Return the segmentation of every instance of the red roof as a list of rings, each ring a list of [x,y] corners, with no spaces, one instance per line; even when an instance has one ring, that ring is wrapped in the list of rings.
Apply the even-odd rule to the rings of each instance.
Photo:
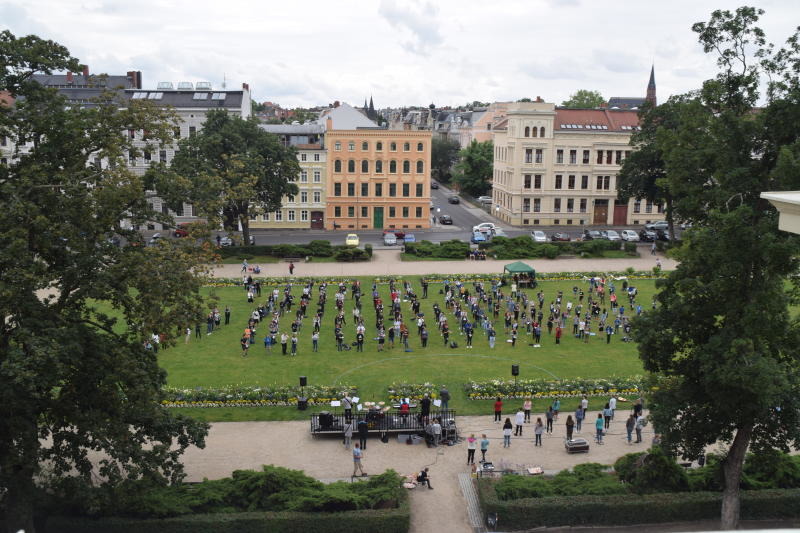
[[[603,131],[630,132],[639,125],[638,111],[632,110],[586,109],[577,109],[557,108],[554,124],[554,129],[562,131]]]
[[[13,105],[15,100],[12,96],[10,92],[6,91],[0,91],[0,105],[14,106]]]

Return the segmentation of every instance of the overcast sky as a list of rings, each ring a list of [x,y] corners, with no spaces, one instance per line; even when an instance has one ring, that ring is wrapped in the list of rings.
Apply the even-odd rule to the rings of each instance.
[[[690,29],[693,22],[706,21],[714,9],[735,9],[740,3],[723,0],[364,0],[249,1],[241,0],[3,0],[0,4],[0,27],[18,35],[33,33],[63,44],[95,73],[123,74],[129,70],[142,70],[145,88],[155,88],[158,81],[210,81],[219,88],[225,76],[229,89],[248,81],[256,101],[274,101],[286,107],[321,105],[337,100],[359,105],[372,94],[376,107],[412,105],[456,105],[474,101],[500,101],[539,96],[557,104],[579,88],[599,90],[604,96],[644,96],[651,63],[655,64],[659,100],[695,88],[716,72],[714,59],[704,54]],[[770,41],[782,44],[800,21],[798,0],[761,0],[756,6],[767,10],[760,23]]]

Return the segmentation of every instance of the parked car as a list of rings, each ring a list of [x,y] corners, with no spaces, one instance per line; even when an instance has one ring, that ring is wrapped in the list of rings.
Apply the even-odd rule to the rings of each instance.
[[[584,241],[597,240],[603,239],[601,232],[596,230],[584,230],[582,238]]]
[[[479,244],[486,241],[487,239],[486,235],[483,233],[479,231],[474,231],[471,238],[471,242],[474,244]]]
[[[388,246],[392,246],[397,244],[397,239],[394,233],[386,233],[383,235],[383,239],[384,245]]]
[[[451,196],[448,198],[448,202],[451,204],[458,204],[460,203],[460,199],[459,196]]]
[[[391,233],[392,234],[397,238],[395,239],[401,239],[405,236],[405,232],[400,229],[391,228],[387,229],[384,229],[383,232],[384,235]]]
[[[452,225],[453,223],[451,216],[447,215],[443,215],[439,216],[439,223],[443,225]]]
[[[494,223],[489,222],[485,222],[472,227],[473,232],[477,231],[482,232],[490,232],[494,231],[497,227]]]
[[[189,235],[188,229],[189,223],[181,223],[174,229],[173,234],[174,236],[180,238],[185,237]]]
[[[492,238],[497,237],[506,237],[507,239],[508,235],[505,232],[505,231],[498,227],[496,227],[493,231],[491,235]]]
[[[359,238],[357,234],[352,233],[347,235],[345,241],[345,245],[350,246],[358,246],[360,241],[359,242]]]
[[[652,230],[668,230],[669,225],[667,221],[658,221],[650,223],[649,223],[645,225],[645,229]]]
[[[600,234],[604,237],[602,238],[612,241],[619,241],[622,239],[621,238],[618,232],[614,230],[602,230]]]
[[[161,233],[156,232],[158,233],[154,233],[148,241],[147,245],[150,246],[154,246],[160,241],[161,237]]]
[[[433,189],[439,189],[439,185],[438,182],[434,181],[431,181],[430,188]]]
[[[545,232],[540,230],[535,230],[530,233],[532,241],[539,243],[543,243],[547,242],[547,238]]]
[[[636,232],[632,230],[622,230],[620,234],[622,239],[627,242],[640,242],[640,237]]]
[[[411,233],[408,233],[404,235],[403,242],[406,243],[411,243],[416,242],[416,240],[415,235]]]
[[[670,241],[669,231],[665,230],[655,230],[656,236],[657,236],[657,240],[664,241]]]
[[[234,239],[230,235],[226,235],[221,238],[219,244],[222,246],[231,246],[235,244]],[[255,245],[255,236],[250,234],[249,239],[251,245]]]
[[[657,237],[656,232],[649,230],[644,229],[639,232],[639,237],[640,241],[645,242],[651,242],[655,241]]]
[[[568,233],[558,232],[557,232],[552,234],[550,240],[553,242],[566,242],[571,241],[571,237]]]
[[[484,204],[491,204],[493,201],[491,196],[479,196],[477,199],[478,202]]]

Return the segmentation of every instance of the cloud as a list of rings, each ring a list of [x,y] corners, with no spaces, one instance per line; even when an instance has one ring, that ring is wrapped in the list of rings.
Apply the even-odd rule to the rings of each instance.
[[[392,26],[398,29],[404,34],[410,34],[410,39],[401,42],[401,46],[411,53],[422,56],[428,56],[432,49],[442,43],[443,39],[439,31],[437,15],[439,11],[433,3],[420,1],[408,2],[401,2],[397,0],[382,0],[378,9],[378,14],[382,17]]]
[[[646,64],[641,57],[623,52],[606,49],[602,51],[596,50],[593,52],[593,56],[595,64],[599,65],[612,72],[617,73],[627,73],[640,72],[646,68]]]

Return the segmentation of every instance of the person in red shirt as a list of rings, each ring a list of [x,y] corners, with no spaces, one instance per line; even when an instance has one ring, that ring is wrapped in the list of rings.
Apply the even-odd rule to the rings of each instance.
[[[496,423],[500,423],[501,419],[503,402],[502,401],[500,397],[497,397],[497,398],[494,404],[494,422]]]
[[[560,340],[562,335],[562,328],[559,326],[556,327],[555,336],[555,342],[556,344],[560,344]]]

